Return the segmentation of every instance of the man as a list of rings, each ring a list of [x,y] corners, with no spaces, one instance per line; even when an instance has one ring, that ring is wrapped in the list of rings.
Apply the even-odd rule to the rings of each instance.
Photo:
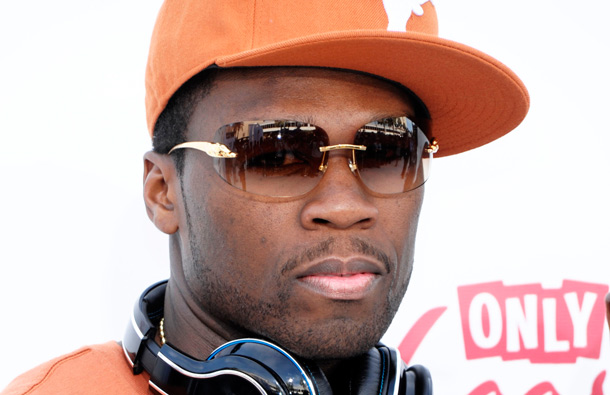
[[[146,76],[148,125],[155,149],[145,155],[144,196],[148,215],[157,228],[170,236],[170,281],[151,286],[136,305],[123,342],[88,347],[48,363],[14,381],[5,393],[288,393],[431,393],[429,378],[425,368],[404,369],[396,352],[378,343],[393,318],[409,283],[413,262],[415,235],[431,156],[451,155],[478,147],[507,133],[520,123],[528,109],[528,94],[518,78],[502,64],[471,48],[436,37],[436,15],[432,2],[358,1],[268,2],[169,0],[162,7],[153,36]]]

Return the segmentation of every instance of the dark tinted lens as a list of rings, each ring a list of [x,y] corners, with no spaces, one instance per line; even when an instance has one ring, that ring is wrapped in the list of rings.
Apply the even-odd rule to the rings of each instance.
[[[358,130],[353,144],[364,145],[368,148],[364,151],[356,151],[355,155],[358,172],[364,184],[374,192],[386,194],[400,193],[414,189],[422,185],[427,180],[430,155],[425,150],[428,145],[428,139],[420,128],[405,116],[397,118],[389,118],[370,123]]]
[[[233,186],[251,193],[269,196],[296,196],[309,192],[317,183],[317,178],[321,176],[319,169],[323,156],[318,147],[328,145],[328,138],[325,132],[317,127],[306,123],[291,121],[255,121],[236,123],[224,126],[217,131],[214,142],[220,142],[238,155],[234,159],[215,159],[215,168],[223,179]]]

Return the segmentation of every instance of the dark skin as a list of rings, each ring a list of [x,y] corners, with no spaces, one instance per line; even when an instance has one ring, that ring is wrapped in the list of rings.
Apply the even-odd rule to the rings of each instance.
[[[199,151],[186,150],[182,178],[178,174],[171,156],[150,152],[145,155],[144,195],[148,214],[155,225],[170,236],[171,273],[165,302],[165,328],[167,341],[185,353],[204,360],[213,349],[229,340],[244,337],[264,338],[274,342],[296,355],[318,361],[334,388],[342,388],[333,376],[334,369],[341,360],[362,354],[377,343],[392,320],[408,285],[413,263],[413,250],[418,219],[423,199],[423,187],[404,193],[384,197],[367,190],[347,167],[348,150],[331,152],[328,170],[314,190],[297,198],[276,198],[250,194],[228,185],[215,173],[211,158]],[[311,122],[324,128],[330,136],[330,144],[351,143],[357,129],[368,122],[390,116],[413,115],[413,109],[404,93],[393,85],[375,78],[346,72],[316,69],[275,69],[271,72],[254,69],[225,71],[220,74],[210,92],[197,106],[188,124],[187,137],[188,141],[211,141],[216,128],[232,122],[259,119],[295,119]],[[349,283],[344,290],[342,274],[336,271],[345,271],[350,276],[357,273],[364,279],[353,289]]]

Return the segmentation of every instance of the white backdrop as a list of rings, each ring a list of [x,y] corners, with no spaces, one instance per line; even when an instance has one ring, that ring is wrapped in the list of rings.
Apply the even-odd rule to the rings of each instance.
[[[436,394],[492,394],[490,387],[503,394],[610,394],[610,376],[600,385],[605,369],[610,371],[610,347],[607,328],[591,317],[601,316],[596,291],[610,285],[609,155],[610,131],[607,115],[610,111],[610,5],[607,1],[521,0],[499,2],[486,0],[446,1],[436,1],[441,35],[487,52],[510,66],[528,86],[532,102],[530,113],[518,130],[481,149],[435,161],[420,224],[414,275],[408,295],[384,341],[397,347],[418,318],[431,311],[420,327],[421,342],[416,350],[409,362],[425,364],[433,371]],[[48,359],[87,344],[121,338],[135,298],[148,284],[168,276],[167,239],[148,222],[141,197],[142,155],[150,146],[145,124],[143,77],[149,38],[161,0],[49,1],[0,2],[0,163],[2,171],[0,246],[0,337],[3,349],[0,389],[16,375]],[[536,321],[527,306],[521,322],[502,297],[523,301],[526,294],[538,297]],[[508,356],[503,344],[513,333],[522,335],[521,351]],[[576,304],[569,307],[565,280],[577,281]],[[468,296],[481,295],[488,314],[479,314]],[[479,341],[466,345],[479,322]],[[487,288],[485,284],[502,280],[503,284]],[[588,312],[586,299],[596,301]],[[496,299],[500,316],[493,314]]]

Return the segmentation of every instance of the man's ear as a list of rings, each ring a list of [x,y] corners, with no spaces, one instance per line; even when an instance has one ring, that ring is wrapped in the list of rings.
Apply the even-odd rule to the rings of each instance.
[[[167,155],[159,154],[151,151],[144,154],[144,180],[143,184],[145,204],[148,216],[158,229],[167,234],[173,234],[178,230],[179,218],[176,209],[177,193],[179,180],[173,160]]]

